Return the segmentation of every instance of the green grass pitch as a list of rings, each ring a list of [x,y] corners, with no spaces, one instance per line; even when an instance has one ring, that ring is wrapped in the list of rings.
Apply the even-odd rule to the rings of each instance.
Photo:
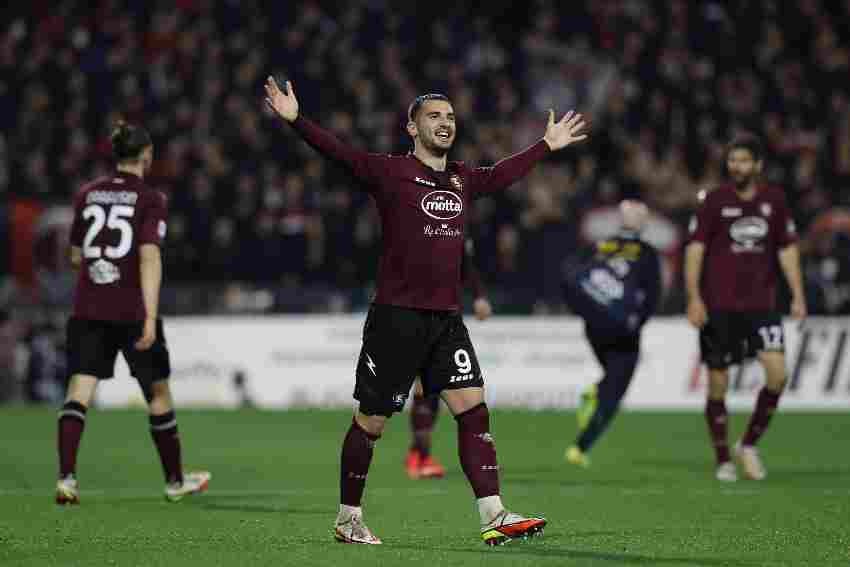
[[[713,463],[701,414],[623,413],[592,454],[593,465],[588,471],[571,468],[562,462],[563,450],[576,431],[572,413],[493,411],[493,430],[503,471],[502,490],[506,504],[520,512],[545,514],[550,523],[543,538],[492,549],[481,544],[473,498],[457,462],[454,422],[443,409],[436,428],[435,453],[449,468],[445,480],[408,481],[401,467],[408,438],[407,415],[394,418],[376,450],[364,503],[368,526],[385,542],[381,547],[340,545],[332,541],[331,526],[337,508],[339,448],[351,413],[335,411],[182,411],[178,413],[186,465],[209,468],[214,474],[209,493],[173,505],[164,501],[160,468],[147,432],[147,419],[142,411],[91,411],[82,445],[78,470],[82,491],[81,506],[62,509],[52,503],[55,468],[55,412],[49,409],[1,409],[0,419],[0,566],[99,565],[138,566],[284,565],[348,567],[410,565],[507,565],[816,566],[850,564],[850,414],[778,414],[761,447],[770,474],[765,481],[723,485],[712,480]],[[747,415],[733,415],[731,431],[737,436],[744,426]]]

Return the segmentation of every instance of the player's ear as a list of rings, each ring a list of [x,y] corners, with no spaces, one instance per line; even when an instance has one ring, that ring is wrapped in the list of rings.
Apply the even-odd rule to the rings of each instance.
[[[418,134],[418,129],[415,122],[411,120],[412,121],[408,121],[406,128],[407,131],[410,136],[415,138]]]

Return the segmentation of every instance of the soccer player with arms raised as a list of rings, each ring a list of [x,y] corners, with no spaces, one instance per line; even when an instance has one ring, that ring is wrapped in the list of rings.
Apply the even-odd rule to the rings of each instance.
[[[380,544],[363,521],[361,501],[374,448],[390,416],[402,409],[415,376],[422,376],[424,395],[440,394],[458,424],[458,446],[461,465],[477,499],[483,541],[490,545],[540,533],[546,522],[543,518],[527,517],[507,511],[501,503],[495,446],[490,432],[489,413],[484,400],[483,379],[469,335],[459,312],[461,268],[468,208],[476,197],[504,189],[527,174],[535,164],[551,153],[585,139],[581,115],[571,112],[556,122],[552,111],[543,138],[529,148],[490,167],[474,168],[447,158],[456,136],[456,118],[450,101],[441,94],[420,95],[408,108],[407,132],[413,140],[414,152],[401,156],[371,154],[351,148],[302,115],[290,81],[282,90],[271,76],[266,83],[267,105],[309,144],[325,156],[345,166],[361,188],[371,193],[377,205],[382,225],[383,244],[379,265],[377,293],[364,325],[362,348],[356,370],[355,398],[360,404],[343,443],[341,459],[341,504],[334,527],[335,539],[347,543]]]
[[[716,479],[728,482],[738,480],[737,470],[732,462],[727,437],[727,413],[725,401],[729,378],[728,367],[756,355],[766,374],[766,383],[759,393],[747,430],[733,450],[746,478],[757,480],[765,479],[766,471],[755,445],[765,431],[778,404],[786,379],[782,318],[775,305],[778,263],[792,292],[791,315],[798,319],[805,318],[806,310],[795,227],[783,191],[762,183],[759,177],[763,167],[763,151],[760,141],[752,135],[742,135],[731,142],[727,149],[727,166],[732,182],[709,193],[697,212],[691,227],[692,236],[686,252],[687,315],[690,322],[700,330],[701,355],[709,370],[709,387],[705,414],[717,460]]]
[[[75,195],[70,254],[72,264],[79,272],[72,316],[66,326],[70,377],[65,402],[59,414],[58,438],[59,476],[56,487],[56,503],[61,504],[79,504],[79,491],[76,475],[76,460],[88,410],[99,380],[112,378],[117,354],[122,353],[134,377],[138,380],[148,404],[151,436],[159,454],[166,480],[165,495],[169,501],[178,501],[187,495],[205,490],[211,477],[208,472],[184,472],[181,463],[181,449],[169,383],[170,361],[158,308],[162,271],[160,247],[166,231],[167,201],[163,194],[146,186],[143,180],[153,161],[153,145],[147,130],[121,122],[111,136],[113,154],[117,162],[116,172],[87,184]]]

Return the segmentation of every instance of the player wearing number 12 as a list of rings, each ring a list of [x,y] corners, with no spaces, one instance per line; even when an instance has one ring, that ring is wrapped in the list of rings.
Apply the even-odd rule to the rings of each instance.
[[[355,398],[360,402],[343,444],[341,459],[341,502],[334,528],[335,539],[344,543],[381,544],[364,523],[361,502],[374,447],[389,417],[403,408],[415,376],[421,376],[425,396],[439,394],[457,421],[460,463],[477,499],[482,539],[490,545],[539,533],[547,521],[508,512],[501,503],[495,446],[490,431],[489,412],[483,397],[483,379],[471,340],[459,312],[461,266],[468,209],[475,197],[505,189],[521,178],[551,152],[584,140],[582,116],[571,112],[557,123],[551,110],[544,137],[525,150],[489,167],[474,168],[446,158],[455,138],[457,123],[452,105],[446,96],[433,94],[418,96],[408,108],[407,133],[413,141],[413,152],[395,156],[372,154],[350,147],[302,115],[291,83],[287,82],[283,91],[271,76],[266,83],[267,105],[313,148],[346,168],[353,177],[352,184],[368,192],[374,198],[381,218],[383,240],[376,296],[364,326],[362,351],[356,368]]]
[[[786,379],[782,319],[775,306],[778,263],[792,292],[791,313],[795,318],[805,318],[806,312],[795,227],[784,194],[780,189],[763,184],[759,179],[763,164],[763,151],[760,141],[752,135],[742,135],[731,142],[727,149],[727,169],[733,183],[710,192],[698,210],[691,227],[692,237],[686,253],[686,274],[688,297],[688,318],[700,331],[701,356],[709,371],[709,387],[705,414],[717,461],[715,475],[718,480],[728,482],[737,480],[737,471],[728,447],[725,399],[729,379],[728,366],[756,356],[766,373],[766,384],[760,392],[746,432],[735,447],[734,455],[747,479],[762,480],[767,474],[756,447],[777,407]]]
[[[70,379],[64,404],[59,414],[58,434],[59,476],[56,487],[56,503],[61,504],[79,504],[79,490],[76,475],[76,462],[87,413],[99,380],[112,378],[117,352],[122,353],[134,377],[138,380],[148,404],[151,435],[160,457],[166,480],[165,497],[175,502],[188,494],[205,490],[210,478],[209,472],[183,472],[176,418],[169,386],[170,362],[161,321],[158,317],[158,304],[162,275],[160,247],[166,231],[167,203],[163,194],[144,185],[143,178],[153,161],[153,146],[150,136],[143,128],[120,123],[111,136],[113,154],[117,162],[116,173],[98,179],[81,188],[74,198],[74,217],[71,232],[71,262],[79,271],[73,314],[66,327]]]

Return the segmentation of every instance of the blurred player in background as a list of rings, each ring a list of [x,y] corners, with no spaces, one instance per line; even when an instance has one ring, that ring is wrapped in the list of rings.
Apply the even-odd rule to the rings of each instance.
[[[56,503],[79,504],[79,491],[76,476],[76,460],[86,418],[98,381],[112,377],[117,353],[122,353],[134,377],[138,380],[148,404],[151,436],[159,454],[166,480],[165,495],[169,501],[178,501],[188,494],[205,490],[211,477],[208,472],[184,473],[176,419],[169,385],[170,361],[158,308],[162,271],[160,247],[166,232],[167,202],[163,194],[146,186],[142,181],[153,161],[153,144],[147,130],[121,122],[111,135],[113,155],[117,162],[116,172],[85,185],[74,197],[74,216],[71,232],[71,262],[79,272],[73,314],[68,323],[67,334],[70,379],[64,404],[59,414],[58,434],[59,476],[56,487]]]
[[[660,263],[657,250],[639,237],[650,212],[642,202],[625,200],[621,203],[622,229],[615,237],[597,242],[579,261],[570,263],[566,272],[565,290],[568,303],[573,311],[584,319],[586,336],[604,372],[603,378],[583,393],[577,413],[579,433],[574,444],[567,449],[565,457],[569,463],[587,467],[590,463],[587,453],[611,422],[631,382],[639,357],[641,331],[644,324],[656,310],[661,290]]]
[[[335,539],[344,543],[381,544],[363,522],[361,500],[374,448],[390,415],[402,410],[415,376],[421,376],[425,396],[439,394],[457,421],[460,462],[477,499],[482,538],[489,546],[540,532],[547,522],[543,518],[527,517],[507,511],[501,503],[498,468],[479,364],[467,330],[459,312],[461,271],[467,213],[474,198],[506,188],[524,176],[551,152],[584,140],[582,115],[570,112],[557,122],[551,110],[544,137],[529,148],[490,167],[474,168],[446,158],[457,134],[454,109],[445,95],[421,95],[409,106],[407,130],[415,145],[412,152],[402,156],[370,154],[350,147],[302,115],[291,83],[287,81],[283,91],[271,76],[266,83],[267,105],[321,154],[345,166],[359,186],[374,197],[381,220],[383,241],[375,297],[364,326],[363,343],[356,371],[355,399],[360,403],[343,444],[341,460],[341,504],[334,528]]]
[[[405,461],[405,469],[410,479],[442,478],[445,473],[444,467],[431,453],[431,444],[432,434],[440,406],[439,395],[425,396],[421,381],[417,378],[414,384],[414,392],[410,411],[411,443]],[[474,242],[468,238],[465,243],[462,264],[462,277],[465,284],[473,293],[473,313],[478,320],[483,321],[492,316],[492,306],[489,301],[479,272],[474,263]]]
[[[691,226],[692,237],[686,252],[687,315],[690,322],[700,330],[701,355],[709,370],[709,387],[705,414],[716,456],[717,465],[715,476],[720,481],[735,481],[738,477],[736,468],[732,462],[727,437],[727,412],[725,404],[729,366],[757,356],[766,374],[766,384],[760,391],[746,431],[734,448],[735,456],[746,478],[757,480],[765,479],[766,471],[755,445],[765,431],[777,406],[786,381],[784,334],[781,315],[775,305],[778,263],[787,281],[792,295],[791,314],[798,319],[805,318],[807,310],[803,289],[795,226],[782,190],[762,183],[759,178],[763,167],[763,149],[760,141],[752,135],[742,135],[731,142],[727,149],[727,169],[732,182],[709,193],[699,208]]]

